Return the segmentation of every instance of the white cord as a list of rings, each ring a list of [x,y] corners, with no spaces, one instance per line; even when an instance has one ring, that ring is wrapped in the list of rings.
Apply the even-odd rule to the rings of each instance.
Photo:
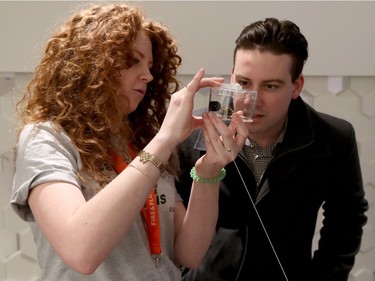
[[[284,269],[280,260],[275,249],[267,231],[263,222],[258,211],[249,191],[243,178],[237,165],[235,160],[233,161],[238,173],[245,188],[247,194],[251,202],[255,212],[263,229],[269,243],[275,256],[283,274],[286,281],[288,281],[289,280]]]
[[[247,194],[251,202],[255,212],[269,243],[276,258],[284,277],[286,281],[290,281],[289,280],[284,269],[280,260],[275,249],[267,231],[254,202],[243,178],[237,165],[235,159],[233,162],[235,166],[243,184],[245,188]],[[222,134],[219,126],[217,123],[217,128],[220,134],[221,136]]]

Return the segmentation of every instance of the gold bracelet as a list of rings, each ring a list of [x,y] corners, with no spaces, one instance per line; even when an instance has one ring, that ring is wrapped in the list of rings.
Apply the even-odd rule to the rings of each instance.
[[[139,153],[140,161],[142,163],[150,162],[159,169],[161,174],[163,174],[165,170],[165,167],[163,163],[157,158],[153,155],[143,150]]]
[[[131,164],[128,165],[128,166],[133,168],[137,170],[149,178],[152,183],[154,182],[154,181],[151,176],[144,171],[137,167]]]

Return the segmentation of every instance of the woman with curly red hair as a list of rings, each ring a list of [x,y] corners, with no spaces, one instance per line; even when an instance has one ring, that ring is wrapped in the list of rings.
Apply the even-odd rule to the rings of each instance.
[[[74,14],[51,38],[22,99],[18,105],[21,123],[16,156],[16,168],[11,205],[20,217],[29,222],[35,239],[42,280],[61,281],[66,280],[180,280],[180,266],[193,268],[199,265],[209,246],[214,232],[218,213],[218,187],[225,174],[224,166],[235,158],[245,140],[246,130],[239,116],[235,116],[228,128],[218,117],[204,113],[201,119],[192,116],[194,95],[200,88],[217,86],[223,81],[219,78],[203,78],[205,72],[201,69],[188,85],[180,90],[176,75],[181,60],[174,40],[163,25],[145,17],[140,9],[123,4],[97,4]],[[174,179],[178,172],[178,164],[173,150],[197,127],[203,127],[207,153],[199,159],[191,173],[193,181],[190,203],[186,210],[175,188]]]

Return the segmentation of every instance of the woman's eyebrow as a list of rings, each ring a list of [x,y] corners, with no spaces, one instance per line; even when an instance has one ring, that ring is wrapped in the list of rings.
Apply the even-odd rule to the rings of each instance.
[[[145,56],[141,51],[134,49],[133,48],[133,52],[137,54],[142,58],[145,58]],[[153,60],[151,60],[147,63],[151,66],[153,65]]]

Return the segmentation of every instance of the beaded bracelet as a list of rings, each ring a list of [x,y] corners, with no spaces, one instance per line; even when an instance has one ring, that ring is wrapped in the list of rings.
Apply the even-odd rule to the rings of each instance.
[[[226,174],[226,171],[223,167],[220,172],[220,173],[217,177],[213,178],[208,178],[210,179],[199,177],[196,173],[196,168],[194,167],[193,166],[190,172],[190,175],[193,180],[194,181],[204,183],[217,183],[221,181],[225,178]]]

